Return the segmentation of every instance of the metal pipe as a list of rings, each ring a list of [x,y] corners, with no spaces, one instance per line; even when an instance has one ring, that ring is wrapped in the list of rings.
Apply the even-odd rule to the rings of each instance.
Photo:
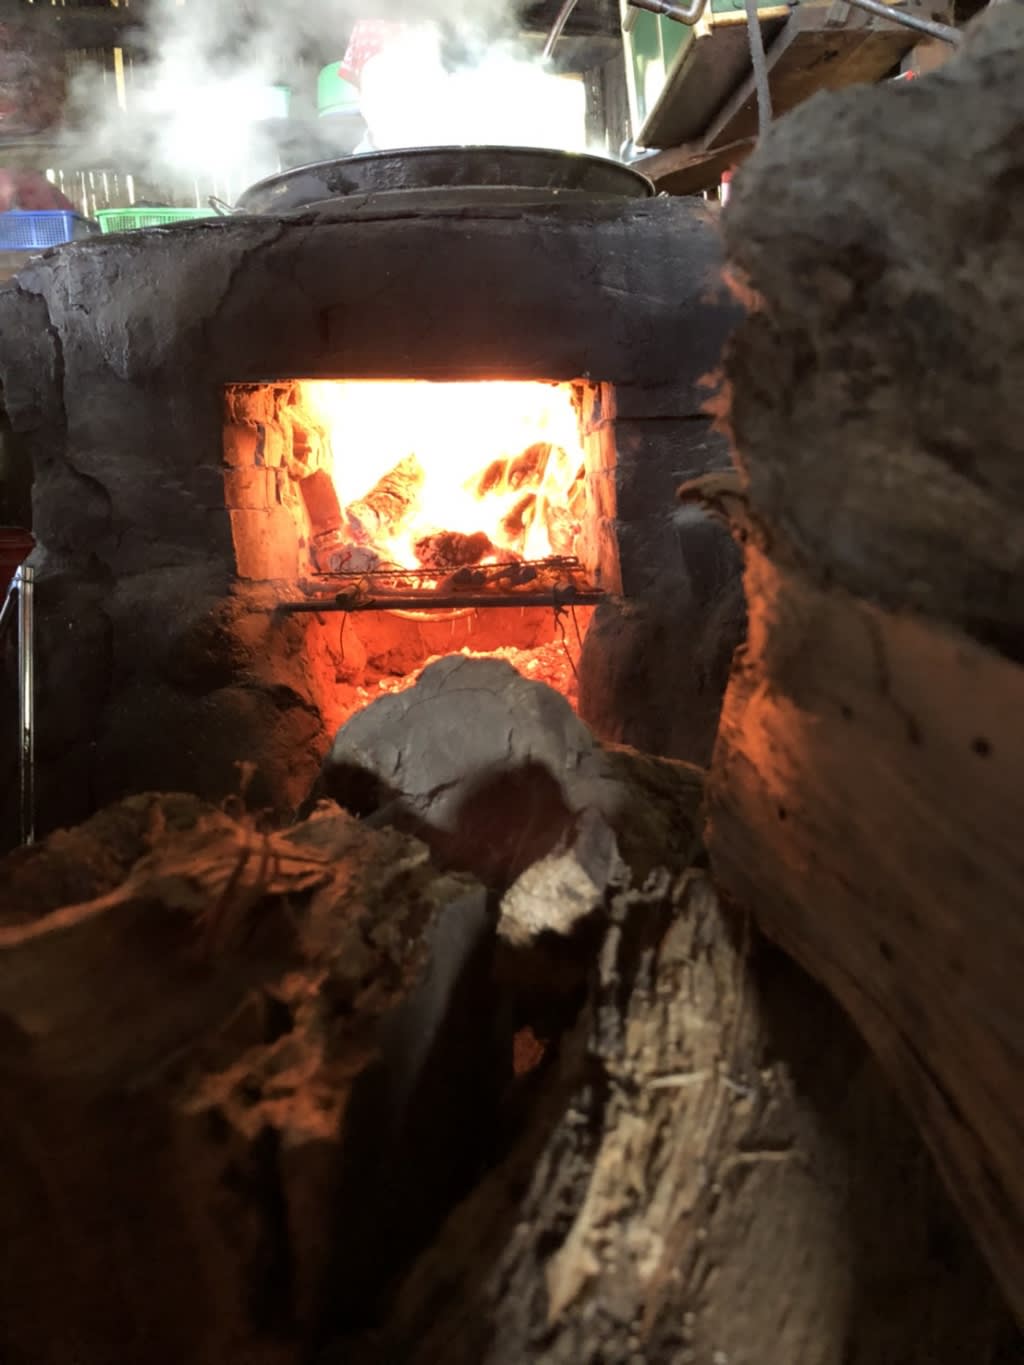
[[[543,57],[546,61],[551,57],[569,19],[577,6],[578,0],[564,0],[548,36],[543,51]]]
[[[953,27],[915,15],[878,0],[846,0],[846,2],[869,13],[886,19],[954,46],[960,45],[962,38],[961,31]]]
[[[666,17],[671,20],[689,26],[695,25],[703,14],[708,0],[692,0],[685,6],[669,3],[669,0],[627,0],[631,7]]]
[[[35,669],[34,568],[23,564],[17,572],[18,596],[19,708],[20,831],[22,844],[29,845],[35,842]]]
[[[283,614],[412,610],[423,612],[461,608],[563,607],[597,605],[606,599],[606,594],[599,590],[569,589],[534,595],[514,594],[460,594],[448,596],[396,596],[391,598],[347,597],[343,594],[332,600],[322,601],[285,602],[278,605],[276,610]]]

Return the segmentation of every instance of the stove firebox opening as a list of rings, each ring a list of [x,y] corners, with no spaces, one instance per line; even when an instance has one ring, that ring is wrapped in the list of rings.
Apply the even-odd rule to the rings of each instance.
[[[383,692],[409,687],[430,659],[458,652],[506,657],[525,675],[550,683],[576,702],[576,662],[600,594],[619,590],[611,471],[605,431],[599,420],[603,386],[581,382],[370,380],[291,380],[276,383],[232,385],[226,390],[225,479],[239,579],[271,586],[276,607],[301,625],[308,682],[328,727],[335,727]]]

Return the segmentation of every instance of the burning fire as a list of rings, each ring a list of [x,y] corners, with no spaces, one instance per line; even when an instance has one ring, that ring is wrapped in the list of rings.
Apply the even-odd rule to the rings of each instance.
[[[421,381],[306,381],[300,386],[299,405],[311,429],[321,432],[337,502],[335,524],[318,536],[314,549],[321,572],[366,572],[398,568],[440,574],[465,567],[574,556],[584,517],[584,455],[573,385],[524,382],[436,383]]]

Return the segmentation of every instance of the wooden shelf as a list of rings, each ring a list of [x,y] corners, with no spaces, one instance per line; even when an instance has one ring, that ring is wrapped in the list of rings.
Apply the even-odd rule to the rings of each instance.
[[[644,132],[649,142],[652,128],[660,132],[666,149],[637,164],[661,190],[674,194],[694,193],[718,184],[723,171],[740,162],[751,151],[759,131],[756,95],[750,61],[745,14],[712,15],[698,27]],[[879,81],[921,40],[913,31],[885,19],[873,17],[839,0],[809,1],[791,9],[760,11],[774,116],[782,115],[819,92]],[[920,0],[911,0],[905,8],[924,13]],[[679,140],[670,142],[665,133],[671,133]]]

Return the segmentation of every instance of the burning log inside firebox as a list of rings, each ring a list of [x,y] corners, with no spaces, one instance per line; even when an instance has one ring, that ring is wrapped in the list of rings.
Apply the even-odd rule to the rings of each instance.
[[[498,493],[530,488],[539,488],[543,482],[553,449],[549,443],[539,442],[532,445],[511,460],[494,460],[482,475],[476,488],[477,496],[483,497],[491,493]]]
[[[413,550],[418,561],[425,569],[450,570],[475,565],[496,553],[494,545],[488,536],[482,532],[467,534],[451,531],[430,532],[414,541]]]
[[[538,499],[536,493],[530,492],[516,502],[503,519],[501,525],[502,533],[509,548],[518,552],[523,552],[526,535],[536,516]]]
[[[399,462],[392,470],[381,478],[365,497],[348,505],[346,512],[350,535],[354,542],[362,544],[377,543],[387,538],[398,529],[414,507],[424,484],[425,473],[416,455],[412,453]]]

